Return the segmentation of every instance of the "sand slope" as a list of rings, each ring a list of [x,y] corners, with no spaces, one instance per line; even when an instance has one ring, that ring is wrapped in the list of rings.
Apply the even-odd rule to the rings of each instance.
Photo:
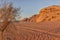
[[[60,22],[59,21],[57,22],[53,22],[49,21],[51,22],[46,22],[36,23],[22,22],[16,22],[12,23],[7,27],[3,33],[3,36],[4,40],[60,40]]]

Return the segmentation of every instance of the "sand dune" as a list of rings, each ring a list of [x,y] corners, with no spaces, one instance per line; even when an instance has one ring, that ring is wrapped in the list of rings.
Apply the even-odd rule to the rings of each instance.
[[[59,21],[57,22],[53,22],[49,21],[51,22],[46,22],[36,23],[32,23],[26,22],[28,23],[24,22],[18,23],[19,22],[13,23],[12,23],[7,27],[3,33],[3,36],[4,40],[60,40],[60,30],[59,32],[60,28],[59,30],[60,26],[60,22]]]

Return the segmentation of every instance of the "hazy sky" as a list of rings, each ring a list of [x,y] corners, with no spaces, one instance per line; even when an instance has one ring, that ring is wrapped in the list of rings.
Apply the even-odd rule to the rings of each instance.
[[[39,12],[39,10],[47,6],[54,5],[60,5],[60,0],[8,0],[13,2],[15,7],[21,7],[22,12],[21,13],[22,16],[24,17],[28,17],[34,14],[40,13]],[[1,0],[0,0],[0,4],[1,4]]]

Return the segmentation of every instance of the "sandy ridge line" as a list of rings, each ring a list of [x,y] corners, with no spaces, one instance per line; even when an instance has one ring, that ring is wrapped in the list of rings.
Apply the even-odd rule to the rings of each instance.
[[[36,32],[40,32],[45,34],[55,36],[60,38],[60,34],[58,34],[46,31],[37,29],[35,29],[28,27],[23,27],[20,29],[24,31],[28,30]]]

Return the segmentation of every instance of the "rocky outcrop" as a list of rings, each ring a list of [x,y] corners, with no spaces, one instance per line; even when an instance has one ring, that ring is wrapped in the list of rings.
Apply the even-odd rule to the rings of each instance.
[[[26,20],[29,20],[29,22],[36,22],[37,23],[47,21],[60,21],[60,6],[52,5],[54,6],[49,6],[40,10],[39,14],[34,15],[31,17]]]
[[[22,19],[21,21],[24,22],[36,22],[37,14],[36,14],[32,16],[31,17]]]
[[[54,6],[49,6],[40,10],[39,14],[36,16],[38,16],[36,20],[36,22],[49,21],[60,21],[60,6],[52,5]]]

